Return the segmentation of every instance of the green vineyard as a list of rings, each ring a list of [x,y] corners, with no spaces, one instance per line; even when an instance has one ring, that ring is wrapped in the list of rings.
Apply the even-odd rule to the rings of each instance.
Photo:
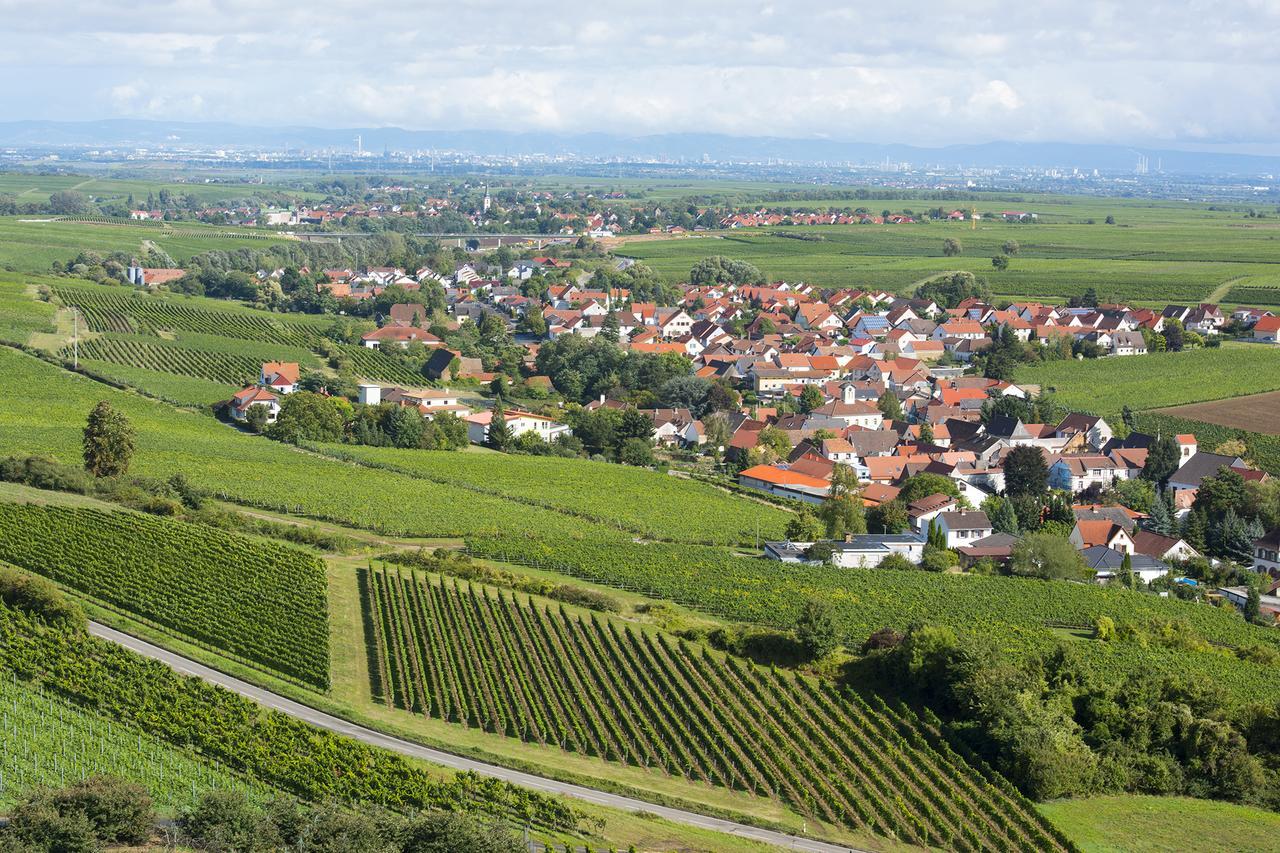
[[[307,326],[277,319],[268,315],[258,316],[246,313],[201,308],[166,299],[145,296],[129,291],[113,292],[82,287],[55,286],[52,291],[64,305],[78,307],[92,331],[155,335],[160,331],[186,331],[286,345],[309,347],[318,342],[319,334]]]
[[[673,638],[594,617],[586,618],[538,606],[534,601],[380,569],[361,572],[376,656],[374,694],[387,704],[500,734],[782,800],[810,818],[890,836],[918,845],[963,850],[1061,850],[1070,848],[1026,802],[957,757],[937,731],[906,710],[871,705],[854,695],[689,647]]]
[[[211,789],[244,791],[254,800],[264,800],[276,793],[274,789],[199,758],[189,751],[173,747],[135,729],[82,709],[38,688],[28,687],[9,674],[0,680],[0,809],[12,806],[18,797],[35,786],[62,787],[95,775],[112,774],[144,785],[159,807],[170,810],[191,805],[199,795]]]
[[[361,377],[370,380],[402,384],[414,388],[429,386],[433,384],[421,373],[379,350],[356,345],[340,344],[337,347],[341,354],[340,360],[345,360],[352,372]]]
[[[150,341],[110,336],[105,336],[83,341],[79,345],[79,358],[93,359],[233,385],[243,385],[257,380],[262,362],[250,357],[228,353],[221,353],[183,347],[158,340]],[[71,360],[72,348],[66,346],[59,355],[66,360]]]
[[[194,640],[324,689],[329,683],[327,587],[324,569],[319,559],[300,550],[207,527],[128,512],[105,512],[94,509],[0,503],[0,559],[44,576]]]

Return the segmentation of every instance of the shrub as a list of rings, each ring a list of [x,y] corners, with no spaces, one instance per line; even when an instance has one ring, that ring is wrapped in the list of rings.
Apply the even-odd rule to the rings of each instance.
[[[622,610],[621,604],[614,598],[602,592],[573,585],[564,584],[555,587],[550,593],[550,597],[559,601],[598,611],[616,613]]]
[[[79,605],[69,600],[55,584],[43,578],[28,574],[0,563],[0,602],[7,606],[13,607],[38,616],[48,625],[82,631],[87,625],[86,617]]]
[[[94,851],[104,843],[121,844],[141,844],[149,838],[156,818],[150,796],[140,785],[116,777],[93,776],[61,789],[40,789],[31,794],[14,810],[12,824],[13,832],[33,849],[56,851]]]
[[[88,473],[80,468],[60,463],[55,460],[44,457],[33,456],[31,457],[8,457],[0,461],[0,480],[19,483],[41,489],[84,494],[89,492],[92,487],[92,479]]]

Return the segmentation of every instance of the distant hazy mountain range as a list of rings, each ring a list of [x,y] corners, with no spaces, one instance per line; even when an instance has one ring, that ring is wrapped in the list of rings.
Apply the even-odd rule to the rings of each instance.
[[[1252,176],[1280,172],[1280,156],[1142,149],[1119,145],[996,142],[936,147],[768,137],[739,137],[716,134],[678,133],[638,136],[599,133],[565,134],[474,130],[418,131],[391,127],[330,129],[307,127],[259,127],[234,124],[127,120],[75,122],[31,121],[0,122],[0,146],[36,147],[124,146],[153,148],[187,146],[235,149],[354,150],[358,134],[365,152],[437,150],[485,155],[558,154],[588,157],[652,157],[665,159],[762,161],[773,158],[810,163],[839,162],[874,164],[887,160],[922,165],[985,167],[1050,167],[1132,171],[1140,154],[1147,156],[1151,172],[1158,166],[1167,172]]]

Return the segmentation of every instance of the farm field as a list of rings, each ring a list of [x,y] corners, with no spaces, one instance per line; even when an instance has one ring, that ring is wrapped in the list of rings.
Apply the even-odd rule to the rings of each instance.
[[[0,265],[21,272],[48,272],[54,261],[66,262],[85,250],[105,254],[113,252],[141,253],[143,241],[151,241],[179,262],[206,251],[264,247],[286,239],[269,233],[223,226],[212,227],[195,223],[174,223],[172,229],[158,223],[43,221],[53,219],[45,216],[0,216]]]
[[[1268,392],[1202,403],[1196,403],[1159,410],[1161,413],[1258,433],[1280,436],[1280,392]]]
[[[60,191],[75,191],[105,202],[124,201],[132,194],[139,206],[143,206],[149,193],[157,195],[165,189],[177,196],[191,195],[202,201],[234,200],[283,193],[295,196],[312,196],[316,195],[273,184],[258,184],[226,180],[225,176],[218,176],[219,182],[206,183],[201,175],[194,173],[189,181],[174,181],[171,174],[158,174],[153,177],[114,177],[91,174],[56,175],[16,172],[0,173],[0,194],[12,195],[20,203],[47,201],[49,194]]]
[[[193,804],[193,798],[210,790],[238,790],[260,802],[277,793],[274,789],[196,756],[193,752],[172,746],[140,730],[87,711],[39,687],[31,687],[7,674],[0,681],[0,708],[4,708],[0,729],[0,810],[11,808],[23,793],[37,786],[62,787],[100,773],[120,776],[145,786],[162,814],[172,815],[179,809]]]
[[[886,570],[868,571],[825,569],[733,556],[722,548],[586,540],[558,541],[511,537],[493,538],[472,537],[467,540],[468,552],[476,557],[542,568],[682,604],[730,620],[785,628],[795,623],[802,602],[815,595],[832,603],[846,645],[856,646],[882,626],[904,631],[915,621],[931,621],[984,636],[1016,660],[1051,649],[1059,639],[1046,622],[1087,626],[1103,614],[1119,622],[1157,619],[1182,621],[1206,638],[1228,648],[1210,652],[1179,651],[1175,659],[1160,649],[1080,639],[1074,646],[1094,667],[1114,678],[1140,669],[1177,675],[1195,672],[1222,685],[1234,703],[1272,702],[1280,695],[1266,668],[1236,657],[1229,648],[1259,644],[1280,647],[1276,633],[1245,624],[1234,612],[1112,588],[1014,578]]]
[[[577,459],[397,449],[351,445],[319,445],[314,448],[326,454],[440,483],[567,513],[622,530],[654,538],[711,544],[751,543],[754,537],[775,538],[781,534],[790,513],[769,505],[734,496],[712,486],[633,467]]]
[[[55,328],[54,321],[56,310],[52,305],[36,300],[25,277],[0,271],[0,341],[24,345],[34,333],[53,332]]]
[[[529,741],[560,744],[564,748],[771,797],[778,796],[817,819],[891,835],[905,841],[954,849],[1055,849],[1062,846],[1039,825],[1026,804],[1008,797],[953,755],[918,721],[812,684],[690,648],[671,638],[595,617],[575,619],[523,597],[489,593],[382,569],[364,573],[379,662],[377,683],[386,703]],[[761,720],[759,705],[770,709]]]
[[[106,399],[132,419],[139,438],[133,470],[164,480],[176,472],[185,473],[200,489],[244,505],[273,509],[387,533],[427,537],[456,537],[516,530],[571,539],[583,536],[622,538],[616,527],[562,511],[474,491],[461,492],[457,487],[391,471],[351,465],[244,433],[206,416],[177,410],[156,401],[108,387],[13,350],[0,349],[0,388],[6,392],[0,406],[0,454],[48,454],[68,462],[79,462],[84,418],[97,401]],[[742,508],[771,515],[778,511],[739,497],[712,492],[730,516]],[[652,474],[663,493],[689,494],[690,485]],[[628,472],[620,466],[600,467],[604,477],[620,476],[628,483]],[[657,528],[655,532],[672,539],[677,536]]]
[[[1113,417],[1119,414],[1126,405],[1135,410],[1153,409],[1259,393],[1280,389],[1280,348],[1257,345],[1229,343],[1219,348],[1112,358],[1056,361],[1020,367],[1014,377],[1017,383],[1037,385],[1044,391],[1052,391],[1057,400],[1069,409]]]
[[[295,548],[219,530],[132,512],[0,502],[0,558],[211,647],[323,689],[329,684],[329,665],[325,569],[317,557]]]
[[[1180,797],[1127,795],[1093,797],[1044,803],[1038,809],[1070,837],[1083,853],[1218,853],[1229,849],[1238,853],[1262,853],[1275,850],[1275,841],[1280,830],[1280,814],[1262,809],[1228,803]]]

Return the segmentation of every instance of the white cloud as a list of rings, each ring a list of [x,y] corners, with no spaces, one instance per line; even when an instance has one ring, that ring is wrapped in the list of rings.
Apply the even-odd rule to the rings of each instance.
[[[299,7],[248,0],[107,0],[89,5],[75,0],[0,0],[0,24],[12,35],[0,59],[0,72],[25,84],[0,88],[0,112],[9,117],[73,119],[124,115],[330,126],[389,124],[415,128],[477,128],[636,132],[690,131],[932,143],[993,139],[1096,141],[1270,141],[1280,137],[1280,95],[1270,82],[1280,77],[1280,3],[1259,1],[1217,8],[1211,17],[1193,4],[1050,0],[1037,4],[999,0],[842,5],[725,0],[629,2],[601,0],[587,7],[554,0],[531,6],[487,0],[392,0],[356,6],[342,0],[317,0]]]

